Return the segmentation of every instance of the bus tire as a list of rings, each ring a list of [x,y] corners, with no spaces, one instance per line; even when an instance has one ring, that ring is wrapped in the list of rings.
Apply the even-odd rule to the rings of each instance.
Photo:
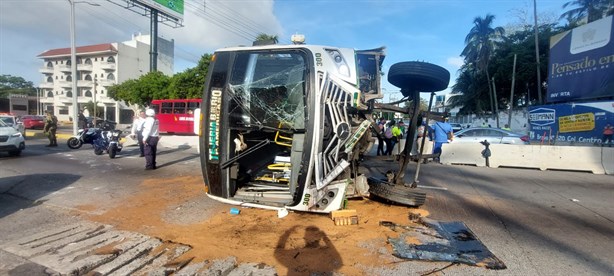
[[[391,65],[388,75],[388,81],[392,84],[402,89],[401,91],[404,96],[411,96],[411,91],[426,92],[436,92],[446,89],[450,80],[450,75],[449,71],[442,67],[431,63],[416,61],[410,61],[406,62],[401,62]]]
[[[374,196],[399,204],[414,207],[418,207],[424,204],[426,200],[426,193],[420,191],[414,188],[407,187],[399,185],[391,185],[385,182],[373,182],[369,184],[369,193]]]

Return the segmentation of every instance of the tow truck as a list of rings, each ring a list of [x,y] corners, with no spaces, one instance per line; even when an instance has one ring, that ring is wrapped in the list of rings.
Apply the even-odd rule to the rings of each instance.
[[[200,161],[208,196],[216,200],[236,205],[280,210],[284,209],[309,212],[328,213],[342,208],[345,198],[372,194],[404,205],[419,206],[424,204],[426,196],[417,186],[417,172],[414,181],[406,182],[405,171],[416,139],[408,139],[398,161],[399,169],[390,173],[387,180],[359,173],[363,156],[373,144],[373,135],[377,135],[374,116],[382,110],[402,112],[412,116],[407,137],[414,137],[419,121],[419,103],[411,108],[396,107],[397,103],[405,101],[419,102],[420,93],[431,92],[431,105],[434,93],[448,87],[450,74],[446,69],[430,63],[418,61],[400,62],[391,66],[387,74],[389,82],[400,88],[404,98],[398,102],[385,104],[376,102],[383,98],[381,83],[385,48],[363,50],[297,43],[292,45],[266,45],[222,48],[213,54],[205,86],[199,129]]]

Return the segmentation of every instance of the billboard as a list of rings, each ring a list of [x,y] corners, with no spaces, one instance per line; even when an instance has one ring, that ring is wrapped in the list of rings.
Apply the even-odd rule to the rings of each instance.
[[[151,8],[153,8],[165,14],[170,17],[174,18],[178,20],[183,19],[184,11],[184,0],[134,0],[132,1],[137,2]]]
[[[550,56],[548,74],[547,101],[551,103],[582,99],[593,99],[607,97],[614,97],[614,25],[613,15],[605,18],[589,23],[551,37],[550,42]]]
[[[531,140],[540,140],[543,138],[547,141],[556,140],[558,142],[593,144],[600,144],[603,134],[603,130],[606,124],[614,125],[614,101],[604,101],[600,102],[576,103],[567,103],[529,107],[529,135]]]

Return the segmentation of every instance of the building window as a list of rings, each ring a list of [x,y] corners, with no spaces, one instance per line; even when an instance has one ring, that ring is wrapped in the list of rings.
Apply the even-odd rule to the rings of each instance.
[[[57,59],[55,62],[56,66],[58,63]]]
[[[55,77],[56,81],[58,78],[57,74]]]
[[[104,95],[104,90],[101,90],[100,93],[102,95]]]
[[[66,76],[66,81],[72,81],[72,77],[69,75]]]
[[[88,97],[92,97],[92,92],[89,90],[88,89],[85,93],[85,96]]]
[[[66,91],[66,97],[72,97],[72,91],[68,91],[67,93]]]
[[[59,109],[58,112],[59,110],[59,114],[63,115],[67,115],[69,114],[69,110],[67,109]]]
[[[77,64],[82,64],[82,60],[79,56],[77,59]]]
[[[50,75],[47,79],[47,82],[52,83],[53,81],[53,79]]]
[[[66,63],[67,66],[70,66],[71,64],[71,60],[67,60]]]
[[[110,56],[112,57],[108,57],[107,62],[111,63],[115,63],[115,61],[114,57]]]
[[[53,97],[54,96],[52,91],[50,91],[47,93],[47,97]]]
[[[47,66],[46,64],[47,68],[53,68],[53,63],[49,61],[48,63],[47,61]]]
[[[115,80],[114,74],[113,73],[109,73],[107,77],[107,80]]]
[[[92,65],[92,62],[90,58],[88,58],[85,60],[85,64]]]
[[[86,75],[84,79],[87,81],[92,81],[92,77],[88,74],[89,75]]]

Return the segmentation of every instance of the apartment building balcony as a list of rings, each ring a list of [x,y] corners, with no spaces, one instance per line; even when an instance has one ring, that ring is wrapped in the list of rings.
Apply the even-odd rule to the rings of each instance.
[[[54,68],[52,67],[48,67],[44,66],[46,67],[39,68],[39,72],[43,74],[53,74],[54,72]]]
[[[54,87],[54,83],[52,82],[44,82],[39,84],[39,88],[46,89],[53,89]]]
[[[59,85],[64,88],[71,88],[72,86],[72,82],[70,81],[59,81]]]
[[[114,80],[108,80],[104,79],[102,80],[98,80],[98,84],[106,87],[111,86],[116,84]]]
[[[90,72],[94,69],[93,68],[92,64],[78,64],[77,66],[77,70],[80,71],[85,71]]]
[[[115,63],[107,62],[101,62],[100,65],[101,69],[105,70],[110,71],[116,70],[116,65]]]
[[[62,65],[56,65],[57,68],[62,72],[71,72],[72,69],[70,65],[60,64]]]
[[[77,86],[80,87],[85,87],[89,88],[93,87],[94,83],[93,81],[83,80],[78,80],[77,82]]]

